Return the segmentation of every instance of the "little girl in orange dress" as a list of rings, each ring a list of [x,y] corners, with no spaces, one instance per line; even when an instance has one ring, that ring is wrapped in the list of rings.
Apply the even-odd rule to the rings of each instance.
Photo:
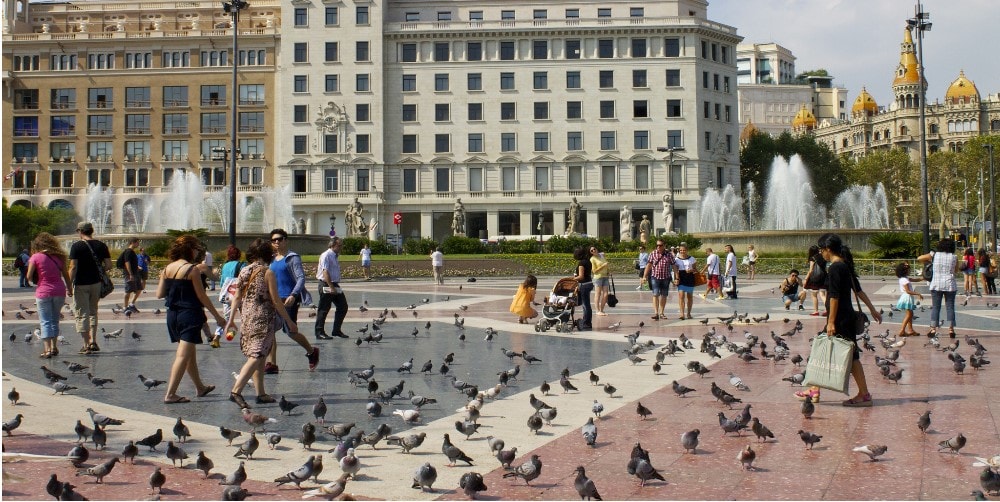
[[[515,294],[509,310],[513,313],[519,316],[518,322],[522,324],[526,323],[528,319],[534,318],[538,315],[536,310],[532,306],[534,299],[537,286],[537,278],[532,275],[528,275],[522,284],[519,285],[517,293]]]

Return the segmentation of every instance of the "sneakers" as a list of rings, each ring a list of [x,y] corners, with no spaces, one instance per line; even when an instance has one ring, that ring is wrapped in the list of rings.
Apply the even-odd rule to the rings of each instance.
[[[707,294],[705,293],[700,294],[698,295],[703,299],[707,299]]]
[[[221,348],[220,337],[217,335],[212,338],[210,345],[213,348]]]
[[[873,401],[872,397],[870,393],[866,393],[864,396],[849,399],[842,402],[842,405],[846,407],[873,407]]]
[[[724,300],[726,297],[722,295],[718,295],[716,299],[719,300]]]
[[[276,365],[272,363],[268,362],[265,363],[264,372],[266,374],[278,374],[279,372],[279,367]]]
[[[136,314],[141,313],[134,304],[130,304],[125,308],[125,312],[130,311],[134,314]]]
[[[319,347],[313,347],[313,351],[309,354],[307,354],[308,366],[309,370],[312,371],[317,367],[319,360]]]
[[[316,331],[315,336],[317,340],[329,340],[333,338],[324,331],[320,330]]]
[[[794,393],[795,397],[800,401],[804,401],[808,399],[817,404],[820,400],[820,389],[807,389],[809,390],[798,391]]]
[[[798,310],[804,310],[804,306],[801,304],[798,305]]]

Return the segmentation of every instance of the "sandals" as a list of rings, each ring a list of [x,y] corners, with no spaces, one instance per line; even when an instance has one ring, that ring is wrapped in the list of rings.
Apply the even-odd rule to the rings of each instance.
[[[256,397],[256,404],[268,404],[275,403],[277,400],[268,394],[263,394]]]
[[[659,320],[660,318],[660,316],[655,314],[650,318],[653,320]]]
[[[205,397],[210,393],[215,390],[216,387],[213,385],[206,385],[202,391],[197,393],[197,397],[201,398]]]
[[[955,329],[949,329],[948,336],[949,334],[949,338],[954,339],[956,338],[956,334],[954,330]]]
[[[92,343],[87,347],[90,352],[99,352],[100,350],[99,346],[95,343]]]
[[[873,407],[873,400],[870,393],[867,393],[859,399],[857,397],[846,400],[842,402],[842,405],[846,407]]]
[[[49,359],[51,358],[53,354],[50,352],[47,351],[40,354],[39,357],[45,359]]]
[[[241,394],[234,392],[230,392],[229,400],[237,404],[241,408],[250,408]]]
[[[166,404],[171,404],[190,403],[190,399],[186,397],[180,396],[176,398],[171,400],[164,400],[163,403]]]
[[[84,345],[78,352],[78,354],[85,355],[92,353],[89,347],[89,346]]]

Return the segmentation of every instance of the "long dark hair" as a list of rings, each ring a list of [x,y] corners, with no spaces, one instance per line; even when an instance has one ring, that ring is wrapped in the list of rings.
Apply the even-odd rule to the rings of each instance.
[[[825,248],[835,255],[841,257],[844,262],[848,267],[852,277],[857,278],[853,255],[849,247],[845,245],[839,235],[831,233],[821,235],[817,242],[817,247],[821,249]]]
[[[573,257],[579,261],[588,259],[589,247],[579,247],[574,250]]]

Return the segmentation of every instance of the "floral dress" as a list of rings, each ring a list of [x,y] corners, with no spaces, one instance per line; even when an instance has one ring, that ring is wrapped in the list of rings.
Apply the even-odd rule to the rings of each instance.
[[[239,281],[245,291],[240,308],[242,324],[241,328],[240,347],[245,356],[249,358],[259,358],[267,355],[275,340],[274,334],[280,327],[279,316],[271,299],[266,280],[267,265],[256,262],[242,268],[239,274]]]

